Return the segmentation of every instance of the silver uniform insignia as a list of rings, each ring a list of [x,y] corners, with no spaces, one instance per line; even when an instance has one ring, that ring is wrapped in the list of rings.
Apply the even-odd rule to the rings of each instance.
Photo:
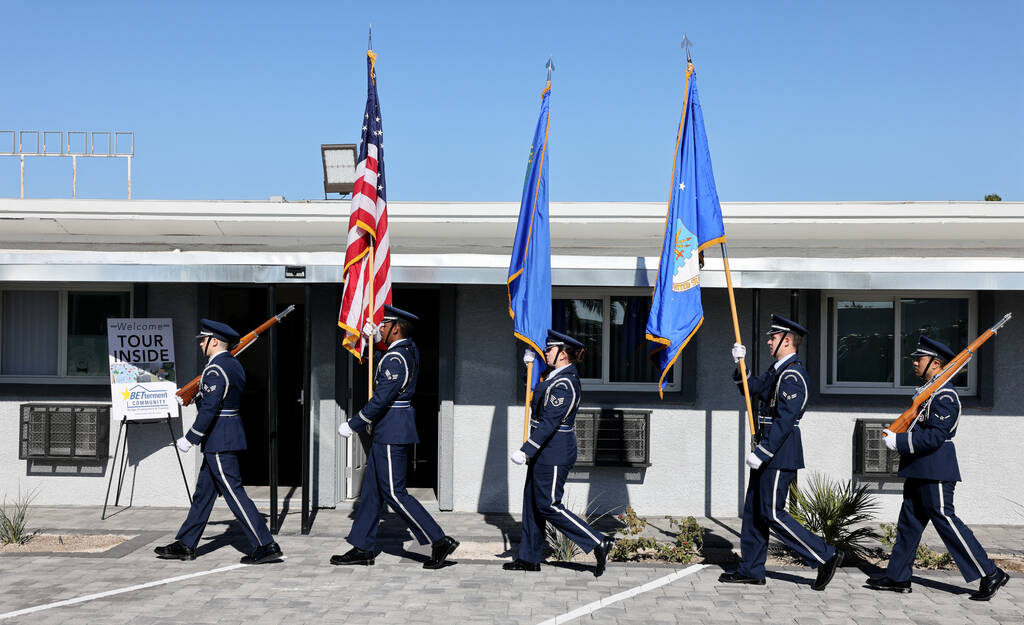
[[[791,394],[783,393],[784,397],[788,400],[792,400],[798,397],[798,394],[794,392],[794,393]]]
[[[944,421],[949,419],[951,415],[943,415],[938,414],[934,415],[941,421]]]
[[[550,400],[551,405],[556,407],[560,406],[564,403],[565,399],[561,397],[552,397]]]
[[[208,385],[204,384],[203,387],[203,392],[206,393],[210,393],[216,390],[217,386],[215,385]]]
[[[392,380],[397,379],[397,375],[396,374],[392,374],[389,370],[385,370],[385,376],[388,380]]]

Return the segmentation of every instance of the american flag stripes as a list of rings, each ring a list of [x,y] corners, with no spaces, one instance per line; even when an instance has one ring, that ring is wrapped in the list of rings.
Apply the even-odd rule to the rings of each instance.
[[[364,117],[349,224],[344,273],[345,283],[338,324],[345,332],[343,346],[361,361],[366,341],[361,329],[370,316],[369,312],[371,280],[373,291],[373,322],[380,325],[383,315],[383,306],[392,302],[389,241],[382,139],[382,129],[374,66],[376,54],[367,50],[368,94]],[[370,267],[371,257],[373,264],[372,273]]]

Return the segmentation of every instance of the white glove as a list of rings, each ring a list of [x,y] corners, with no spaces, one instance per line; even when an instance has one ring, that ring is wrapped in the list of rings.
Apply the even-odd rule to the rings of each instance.
[[[746,465],[752,469],[756,470],[761,466],[763,462],[760,457],[755,454],[756,453],[751,452],[748,456],[746,460]]]
[[[531,349],[528,348],[524,350],[523,358],[523,362],[528,365],[536,360],[536,356],[535,352]]]
[[[892,432],[887,428],[883,430],[884,438],[883,436],[883,441],[888,449],[893,451],[897,451],[896,433]]]
[[[183,436],[176,441],[176,445],[179,450],[183,453],[188,453],[193,445]]]
[[[353,431],[347,422],[342,422],[338,427],[338,434],[344,438],[348,438],[352,436]]]
[[[516,450],[511,454],[510,459],[514,464],[521,465],[525,464],[527,460],[527,456],[522,450]]]
[[[734,343],[731,352],[734,362],[734,363],[738,363],[740,359],[746,358],[746,350],[745,346],[739,343]]]
[[[180,396],[176,394],[175,393],[174,397],[179,406],[183,407],[185,405],[184,403],[184,399]]]
[[[380,326],[374,324],[368,320],[364,325],[362,329],[363,334],[368,337],[372,337],[375,342],[379,342],[382,340],[382,336],[380,332]]]

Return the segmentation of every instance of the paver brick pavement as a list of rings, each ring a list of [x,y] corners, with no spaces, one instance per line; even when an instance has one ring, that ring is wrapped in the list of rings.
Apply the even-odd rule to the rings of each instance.
[[[291,522],[278,538],[287,557],[283,563],[238,568],[16,617],[6,622],[27,623],[332,623],[539,623],[658,579],[682,568],[612,563],[603,578],[595,578],[586,566],[545,566],[540,573],[505,573],[495,561],[462,561],[433,572],[420,568],[428,549],[411,542],[392,518],[382,526],[384,553],[370,567],[334,567],[326,563],[332,553],[344,552],[348,514],[320,511],[312,535],[302,537]],[[812,591],[813,570],[800,568],[770,570],[766,587],[718,585],[719,567],[709,567],[648,592],[610,604],[578,619],[572,623],[841,623],[1018,625],[1024,621],[1024,576],[1015,575],[989,604],[967,601],[969,590],[957,572],[918,572],[911,595],[880,593],[861,587],[868,573],[843,567],[825,593]],[[101,523],[97,510],[56,508],[32,511],[49,527],[64,529],[158,530],[163,533],[120,558],[43,556],[0,557],[0,567],[5,585],[18,591],[0,593],[0,614],[81,596],[236,565],[246,542],[227,510],[218,508],[195,562],[158,561],[150,550],[171,540],[186,511],[131,509]],[[513,528],[481,515],[438,515],[444,528],[461,540],[493,540],[499,529],[513,541],[519,538]],[[990,545],[999,540],[999,531],[989,532]],[[1014,545],[1019,528],[1004,542]]]

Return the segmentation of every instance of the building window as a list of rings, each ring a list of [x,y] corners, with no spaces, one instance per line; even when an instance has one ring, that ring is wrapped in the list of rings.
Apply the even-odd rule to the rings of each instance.
[[[111,317],[131,317],[131,297],[128,288],[71,288],[20,288],[0,289],[0,382],[78,382],[97,383],[104,382],[109,378],[106,320]]]
[[[911,297],[875,292],[828,293],[823,299],[822,327],[826,329],[822,337],[822,393],[839,393],[907,394],[923,383],[914,373],[912,361],[909,355],[916,347],[919,336],[923,334],[947,344],[955,352],[962,350],[977,333],[977,299],[974,293],[937,293]],[[964,394],[973,395],[976,388],[976,369],[972,362],[954,378],[954,385]]]
[[[652,300],[650,289],[609,293],[596,293],[592,291],[572,289],[555,290],[552,305],[552,329],[569,334],[584,343],[586,347],[583,361],[579,366],[583,389],[602,390],[657,391],[660,370],[649,359],[651,344],[644,338]],[[665,391],[679,391],[681,366],[678,362],[666,381]]]

